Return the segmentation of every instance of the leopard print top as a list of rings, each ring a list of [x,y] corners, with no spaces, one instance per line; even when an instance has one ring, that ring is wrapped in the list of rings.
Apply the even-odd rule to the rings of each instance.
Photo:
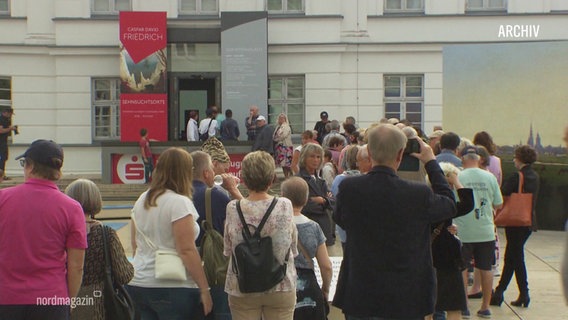
[[[78,305],[72,308],[71,319],[84,320],[104,320],[104,298],[102,294],[104,288],[105,268],[105,261],[103,239],[103,225],[98,222],[90,226],[90,231],[87,236],[88,245],[88,249],[86,250],[82,283],[78,296],[80,303],[83,298],[88,298],[83,300],[87,302],[95,300],[93,305]],[[132,278],[134,274],[134,270],[132,264],[128,261],[118,235],[114,229],[107,227],[109,239],[113,277],[118,284],[127,284]]]

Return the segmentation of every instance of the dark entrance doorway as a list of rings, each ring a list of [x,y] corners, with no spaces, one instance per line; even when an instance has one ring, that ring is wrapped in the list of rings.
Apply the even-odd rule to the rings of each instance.
[[[199,115],[198,122],[206,117],[206,109],[211,106],[218,105],[219,93],[216,91],[219,85],[220,79],[217,75],[183,75],[170,78],[174,85],[171,89],[171,96],[175,98],[170,102],[170,127],[171,137],[175,140],[186,140],[186,129],[189,118],[190,111],[195,111]]]

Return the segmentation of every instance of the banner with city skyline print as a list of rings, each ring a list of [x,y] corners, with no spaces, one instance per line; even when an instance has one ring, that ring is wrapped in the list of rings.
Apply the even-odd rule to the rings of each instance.
[[[540,228],[562,230],[568,215],[568,159],[563,138],[565,128],[568,124],[568,92],[565,79],[568,72],[568,42],[526,42],[522,43],[508,43],[461,45],[448,45],[443,48],[443,130],[452,131],[472,140],[476,132],[483,131],[489,132],[498,148],[497,155],[501,158],[504,179],[517,170],[513,165],[514,148],[526,144],[534,147],[538,155],[538,161],[532,166],[540,175],[540,189],[537,205],[538,224]]]
[[[166,85],[167,67],[167,57],[166,53],[167,39],[167,19],[166,12],[136,12],[126,11],[120,13],[120,67],[121,87],[120,104],[120,127],[121,141],[139,141],[142,127],[148,130],[149,139],[160,141],[167,141],[167,89]]]

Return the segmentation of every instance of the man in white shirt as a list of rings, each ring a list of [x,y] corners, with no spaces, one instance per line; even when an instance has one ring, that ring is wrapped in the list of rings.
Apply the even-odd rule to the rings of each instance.
[[[190,118],[187,124],[186,134],[187,136],[187,140],[188,142],[195,141],[199,141],[199,135],[198,124],[197,119],[198,121],[198,115],[196,111],[190,111],[190,115],[189,113]]]
[[[201,138],[205,133],[208,133],[208,137],[203,139],[199,139],[204,141],[208,139],[207,138],[216,136],[217,121],[215,120],[216,114],[212,108],[207,108],[206,113],[207,118],[203,119],[200,123],[199,128],[199,134]]]

